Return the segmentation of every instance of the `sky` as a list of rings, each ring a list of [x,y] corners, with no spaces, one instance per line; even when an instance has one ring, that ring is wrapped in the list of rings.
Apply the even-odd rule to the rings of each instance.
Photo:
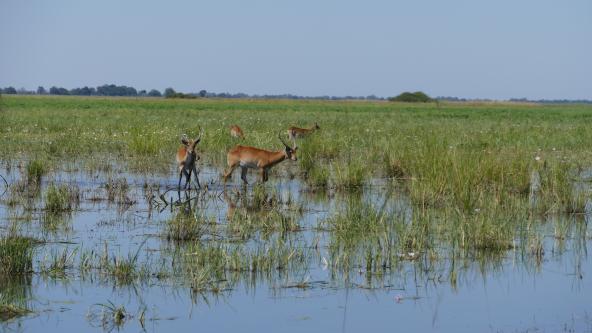
[[[408,0],[404,1],[390,0],[250,0],[181,1],[119,0],[0,0],[0,87],[35,89],[39,86],[61,86],[68,89],[109,83],[132,86],[138,89],[164,89],[168,87],[185,92],[206,91],[257,94],[292,94],[308,96],[332,95],[337,96],[392,96],[405,91],[423,91],[432,96],[455,96],[469,98],[592,99],[592,0]]]

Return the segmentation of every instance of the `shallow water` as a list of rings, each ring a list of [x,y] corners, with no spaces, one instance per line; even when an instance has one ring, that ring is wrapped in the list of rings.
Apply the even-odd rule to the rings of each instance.
[[[47,329],[65,332],[114,330],[130,332],[179,330],[234,331],[338,331],[357,332],[362,330],[387,331],[482,332],[551,331],[589,331],[592,327],[592,277],[592,262],[586,254],[590,243],[588,217],[556,217],[543,224],[545,238],[541,242],[546,253],[539,262],[516,249],[505,252],[501,258],[454,261],[445,257],[433,262],[423,257],[413,260],[403,260],[397,268],[380,275],[356,264],[345,272],[333,267],[337,259],[328,248],[332,232],[319,227],[321,221],[343,209],[345,202],[353,197],[382,205],[405,221],[410,221],[413,210],[405,196],[399,193],[389,194],[379,180],[356,194],[306,192],[298,179],[283,180],[275,175],[266,186],[265,192],[275,193],[281,211],[297,219],[301,229],[287,235],[252,233],[236,244],[245,244],[244,249],[269,248],[279,239],[284,239],[292,248],[306,249],[308,256],[304,266],[272,271],[267,276],[241,277],[226,290],[194,292],[184,280],[148,277],[125,285],[97,271],[81,272],[74,263],[65,277],[51,277],[36,270],[28,284],[26,301],[33,314],[0,323],[3,330],[33,332]],[[188,206],[154,207],[146,197],[146,187],[156,188],[155,193],[167,193],[166,198],[185,199],[186,192],[176,194],[177,179],[172,172],[168,177],[119,173],[90,175],[74,169],[45,176],[41,193],[49,182],[78,186],[82,199],[60,230],[48,230],[43,226],[42,195],[32,200],[33,209],[28,211],[17,205],[9,208],[4,200],[0,206],[0,231],[4,234],[10,224],[17,223],[21,233],[45,240],[38,248],[34,263],[37,268],[53,254],[76,249],[75,262],[82,251],[101,253],[106,245],[111,255],[127,257],[139,250],[139,262],[154,266],[171,261],[170,252],[199,241],[189,241],[180,245],[166,240],[162,235],[166,222]],[[233,209],[245,208],[237,199],[242,191],[237,173],[228,185],[220,184],[218,170],[205,168],[200,174],[201,184],[208,184],[209,191],[193,204],[191,212],[207,216],[221,228],[228,226]],[[103,187],[108,180],[125,178],[129,188],[126,195],[134,204],[110,202]],[[101,314],[108,302],[125,307],[126,317],[119,325]],[[569,229],[566,239],[556,239],[553,228],[558,222],[577,226]],[[11,184],[21,179],[18,168],[2,171]],[[220,232],[221,240],[208,233],[210,243],[228,239],[228,233]],[[247,209],[245,214],[257,218],[259,211]],[[246,190],[249,197],[255,190],[250,185]],[[450,278],[452,270],[457,278],[454,283]],[[293,213],[293,205],[300,207],[298,213]],[[223,190],[232,198],[224,198]]]

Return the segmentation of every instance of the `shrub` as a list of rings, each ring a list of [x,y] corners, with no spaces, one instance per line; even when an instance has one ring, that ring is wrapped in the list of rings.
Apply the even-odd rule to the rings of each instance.
[[[389,101],[398,102],[424,103],[433,101],[433,99],[431,98],[426,94],[420,91],[419,91],[411,93],[412,92],[405,92],[397,96],[389,98]]]

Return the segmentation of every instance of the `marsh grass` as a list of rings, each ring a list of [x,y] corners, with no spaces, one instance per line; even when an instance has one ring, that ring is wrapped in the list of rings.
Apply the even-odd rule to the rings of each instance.
[[[252,194],[242,193],[236,193],[236,198],[232,198],[227,195],[226,200],[229,206],[227,217],[228,223],[226,230],[228,237],[242,239],[250,239],[257,233],[264,238],[274,233],[279,232],[284,234],[301,230],[299,219],[303,208],[289,197],[284,201],[275,190],[269,191],[264,186],[258,185],[253,188]]]
[[[132,315],[127,312],[124,306],[116,306],[112,301],[107,301],[107,303],[101,303],[95,304],[88,309],[87,318],[92,325],[100,327],[107,331],[111,331],[116,328],[119,329],[123,326],[128,319],[132,318]]]
[[[72,188],[66,185],[57,185],[52,184],[48,186],[46,191],[44,208],[47,213],[54,214],[60,214],[66,212],[71,212],[74,206],[80,202],[80,194],[78,188]]]
[[[28,273],[32,271],[32,261],[35,248],[33,239],[16,235],[10,235],[7,237],[0,238],[0,275],[12,275]]]
[[[179,212],[166,222],[164,235],[168,241],[184,241],[199,240],[204,233],[204,224],[208,223],[206,217],[192,212],[187,213],[185,212]]]
[[[395,157],[390,156],[389,154],[384,154],[384,172],[386,177],[396,179],[401,179],[406,177],[407,173],[404,168],[403,164],[400,160]]]
[[[321,164],[310,168],[306,176],[306,183],[314,189],[319,190],[325,190],[329,187],[330,183],[330,172],[328,168]]]
[[[127,257],[119,255],[110,255],[108,249],[106,242],[105,244],[104,251],[98,267],[101,273],[110,277],[114,278],[118,285],[128,285],[132,284],[138,280],[146,279],[150,275],[149,265],[145,263],[143,264],[139,262],[139,256],[142,248],[146,241],[146,238],[134,253],[135,254],[129,253]]]
[[[125,205],[133,203],[133,200],[129,198],[128,194],[130,187],[125,178],[121,178],[115,179],[111,178],[104,184],[104,188],[107,194],[107,201],[122,205]]]
[[[351,160],[346,163],[334,165],[333,176],[333,181],[334,187],[341,190],[354,191],[359,191],[362,187],[367,176],[367,170],[362,162],[355,160]]]
[[[23,180],[19,180],[9,185],[6,195],[2,198],[4,203],[10,207],[16,207],[20,206],[28,210],[34,210],[34,203],[35,199],[39,196],[41,187],[37,184],[32,185]]]
[[[41,263],[39,269],[42,274],[52,278],[59,278],[64,279],[68,277],[67,270],[74,268],[75,260],[77,249],[70,251],[66,248],[59,252],[54,251],[44,257],[44,259]]]
[[[32,268],[33,257],[35,250],[33,239],[12,234],[0,239],[0,321],[7,321],[17,317],[23,316],[32,312],[28,304],[30,296],[30,291]]]
[[[241,280],[247,286],[253,286],[259,278],[275,285],[280,286],[282,280],[297,276],[301,276],[308,268],[312,257],[307,248],[302,244],[283,240],[279,238],[271,241],[266,246],[251,246],[244,243],[220,243],[210,242],[191,244],[175,253],[175,271],[187,277],[192,290],[197,292],[208,291],[220,291],[234,288]]]
[[[35,184],[39,185],[43,176],[47,173],[48,169],[46,165],[40,160],[32,160],[27,163],[26,168],[26,172],[27,180],[29,184]]]

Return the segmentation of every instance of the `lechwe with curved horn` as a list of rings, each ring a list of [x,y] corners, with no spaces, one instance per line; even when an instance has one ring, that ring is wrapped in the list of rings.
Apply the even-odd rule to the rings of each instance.
[[[278,132],[278,137],[285,147],[284,149],[277,151],[269,151],[253,147],[238,145],[231,149],[227,154],[228,171],[224,175],[224,181],[231,177],[232,173],[237,167],[241,166],[241,178],[245,184],[249,184],[246,177],[248,169],[256,169],[260,170],[261,178],[262,183],[268,181],[268,173],[271,168],[284,160],[289,159],[293,161],[297,161],[296,150],[298,149],[294,140],[294,147],[291,147],[284,141]]]
[[[181,187],[182,176],[185,175],[186,181],[184,188],[191,188],[190,181],[192,173],[194,173],[198,188],[201,188],[199,181],[196,167],[196,163],[200,158],[197,154],[196,148],[201,140],[203,133],[203,131],[200,126],[199,135],[195,140],[188,139],[185,134],[182,135],[181,140],[182,146],[178,150],[176,156],[176,160],[178,165],[179,171],[179,180],[178,184],[179,190]]]

